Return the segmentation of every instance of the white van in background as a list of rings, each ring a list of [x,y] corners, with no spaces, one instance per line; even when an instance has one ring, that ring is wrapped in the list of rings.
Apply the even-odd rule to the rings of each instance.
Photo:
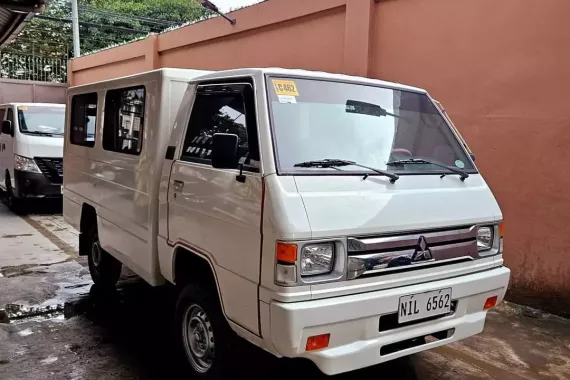
[[[2,123],[0,131],[0,189],[6,191],[9,207],[14,210],[18,209],[23,199],[30,198],[44,198],[48,197],[61,198],[63,183],[63,154],[65,115],[65,105],[61,104],[35,103],[11,103],[0,105],[0,119]]]
[[[174,320],[180,352],[185,355],[190,373],[211,379],[231,369],[240,337],[277,356],[312,360],[325,374],[337,374],[384,362],[463,339],[483,331],[488,310],[504,298],[511,272],[503,264],[503,215],[494,197],[455,130],[425,90],[377,80],[318,72],[277,69],[244,69],[207,73],[190,70],[163,69],[69,89],[65,150],[64,216],[80,232],[79,254],[87,256],[93,281],[101,287],[115,286],[124,264],[153,286],[171,282],[180,289]]]

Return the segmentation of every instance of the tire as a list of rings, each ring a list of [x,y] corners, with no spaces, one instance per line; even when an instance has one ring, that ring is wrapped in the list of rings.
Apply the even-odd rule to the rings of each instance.
[[[96,221],[88,233],[89,248],[88,257],[88,263],[89,269],[93,282],[101,288],[111,288],[115,286],[120,277],[122,266],[121,262],[102,249],[99,241],[96,223]]]
[[[225,379],[229,373],[235,373],[234,365],[236,361],[234,359],[239,350],[239,339],[229,326],[222,312],[216,293],[210,289],[202,287],[196,284],[189,284],[180,293],[176,307],[175,320],[175,335],[179,348],[179,353],[183,360],[186,368],[192,372],[196,378],[205,379]]]
[[[11,183],[11,180],[7,172],[5,181],[7,206],[13,213],[19,214],[23,212],[23,204],[21,199],[17,198],[14,194]]]

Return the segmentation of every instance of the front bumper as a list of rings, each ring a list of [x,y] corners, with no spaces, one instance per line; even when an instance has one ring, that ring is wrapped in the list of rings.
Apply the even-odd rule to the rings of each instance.
[[[12,186],[15,187],[15,191],[14,195],[18,198],[41,197],[62,197],[62,184],[52,184],[43,173],[35,173],[17,170],[14,170],[14,182]]]
[[[495,269],[454,278],[380,291],[311,301],[291,303],[272,302],[270,306],[271,334],[272,345],[281,356],[307,358],[314,362],[325,374],[332,375],[370,366],[453,342],[480,333],[483,329],[487,312],[483,307],[488,297],[497,296],[499,303],[504,297],[510,277],[510,270],[504,266]],[[454,314],[433,320],[387,330],[380,332],[380,316],[397,313],[400,296],[426,292],[444,288],[452,288],[452,299],[457,302]],[[311,336],[330,333],[329,346],[324,350],[305,352],[306,340]],[[439,339],[421,344],[423,338],[433,334]]]

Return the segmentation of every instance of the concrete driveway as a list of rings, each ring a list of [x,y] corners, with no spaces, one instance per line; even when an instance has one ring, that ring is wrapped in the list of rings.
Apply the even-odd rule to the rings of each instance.
[[[171,379],[186,378],[172,349],[171,322],[175,293],[170,287],[151,288],[126,271],[116,292],[101,294],[91,283],[84,258],[77,258],[77,233],[68,226],[57,212],[44,205],[40,214],[17,217],[0,204],[0,310],[0,351],[0,380],[25,380],[64,379],[75,380],[116,379]],[[403,380],[454,379],[570,379],[570,321],[507,303],[490,311],[485,333],[462,342],[382,365],[334,377],[338,379],[399,379]],[[276,359],[252,348],[238,354],[244,366],[237,378],[261,375],[271,378],[325,378],[308,363]]]

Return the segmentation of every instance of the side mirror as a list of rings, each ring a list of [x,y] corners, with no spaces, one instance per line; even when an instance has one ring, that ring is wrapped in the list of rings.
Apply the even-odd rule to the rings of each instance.
[[[238,136],[234,134],[218,133],[213,135],[212,150],[212,165],[214,168],[225,169],[236,169],[238,164],[237,159]]]
[[[13,133],[12,124],[10,120],[5,120],[2,122],[2,126],[1,130],[2,134],[7,134],[13,136]]]

